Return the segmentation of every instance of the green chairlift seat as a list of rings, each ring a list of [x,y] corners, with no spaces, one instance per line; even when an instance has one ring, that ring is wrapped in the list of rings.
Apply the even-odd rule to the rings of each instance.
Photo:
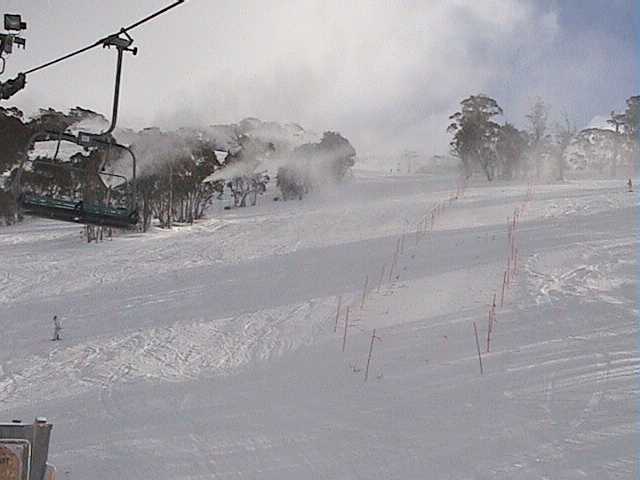
[[[98,203],[69,200],[25,193],[19,199],[20,205],[25,213],[38,216],[66,221],[71,221],[84,224],[89,224],[119,228],[133,228],[138,222],[138,213],[123,207],[102,206]]]

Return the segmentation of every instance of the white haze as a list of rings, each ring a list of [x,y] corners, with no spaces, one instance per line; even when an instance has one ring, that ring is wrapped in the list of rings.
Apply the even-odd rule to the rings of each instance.
[[[593,116],[624,108],[624,99],[633,94],[631,79],[637,70],[634,49],[597,24],[577,34],[567,26],[568,19],[579,15],[583,2],[556,3],[550,0],[444,0],[389,2],[318,0],[291,0],[218,2],[191,0],[166,16],[134,32],[140,55],[125,60],[120,124],[138,129],[153,125],[170,131],[180,127],[232,123],[249,116],[281,122],[297,122],[314,131],[337,130],[349,139],[361,154],[389,153],[408,148],[428,155],[448,152],[447,117],[457,109],[460,99],[480,91],[495,97],[504,108],[506,119],[523,127],[524,115],[537,95],[552,104],[554,116],[570,113],[579,128],[587,125]],[[163,0],[92,2],[80,0],[47,3],[6,0],[8,9],[22,12],[29,21],[29,50],[10,57],[8,75],[75,48],[166,4]],[[114,52],[95,51],[29,77],[29,88],[16,97],[16,104],[28,110],[48,105],[65,110],[74,104],[109,113],[112,92]],[[595,2],[584,2],[584,9],[594,11]],[[564,24],[558,13],[565,10]]]
[[[336,130],[350,139],[359,152],[393,151],[402,146],[441,153],[447,149],[446,118],[456,109],[460,98],[483,90],[491,94],[496,81],[504,75],[513,58],[529,51],[533,41],[540,49],[552,41],[557,32],[556,14],[539,9],[533,1],[503,0],[470,1],[457,0],[386,2],[320,0],[263,2],[248,0],[233,2],[190,1],[167,16],[135,32],[141,55],[126,59],[122,95],[121,124],[141,128],[154,125],[169,131],[182,126],[203,126],[218,123],[233,123],[250,116],[282,122],[298,122],[315,131]],[[48,103],[63,109],[76,104],[107,112],[112,90],[113,55],[97,51],[33,77],[27,93],[19,99],[25,106]],[[86,25],[76,25],[41,55],[44,59],[57,49],[77,47],[79,28],[90,39],[97,33],[89,28],[105,30],[158,7],[160,2],[145,0],[110,10],[103,22],[98,22],[82,3],[72,0],[69,9],[87,18]],[[44,15],[39,25],[33,21],[32,48],[43,48],[51,31],[51,16],[58,14],[52,9],[43,12],[12,0],[10,6],[21,9],[26,16]],[[34,64],[26,55],[12,57],[11,69]],[[66,79],[65,88],[45,89],[44,80],[56,84]],[[71,90],[68,83],[70,69],[76,72]]]
[[[260,166],[264,164],[262,162],[259,158],[257,162],[240,162],[236,163],[217,171],[205,179],[207,181],[216,182],[215,181],[232,179],[236,177],[248,176],[257,171],[261,170]]]
[[[216,69],[213,78],[190,84],[179,90],[180,107],[170,100],[158,110],[157,121],[160,125],[199,124],[211,118],[232,122],[249,115],[281,121],[297,121],[319,131],[336,129],[352,140],[358,151],[391,151],[406,145],[423,150],[446,151],[448,118],[463,97],[489,88],[495,80],[506,73],[506,63],[534,37],[552,40],[557,30],[555,15],[539,12],[524,1],[469,1],[409,2],[400,7],[394,2],[271,2],[266,9],[262,3],[247,2],[242,16],[233,16],[230,23],[214,24],[209,59]],[[199,69],[200,57],[184,68],[188,71]]]

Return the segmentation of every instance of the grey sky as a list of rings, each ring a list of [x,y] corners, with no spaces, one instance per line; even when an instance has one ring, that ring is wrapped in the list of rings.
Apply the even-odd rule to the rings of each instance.
[[[360,151],[391,151],[408,147],[431,153],[447,151],[446,119],[464,96],[482,91],[498,99],[509,120],[523,126],[523,115],[537,95],[550,102],[556,117],[566,111],[581,128],[595,117],[623,107],[625,99],[639,90],[637,51],[638,13],[635,0],[407,0],[403,1],[263,0],[188,0],[185,5],[132,33],[141,54],[126,58],[121,126],[141,127],[155,124],[164,128],[238,121],[249,115],[268,120],[293,121],[316,130],[336,129],[349,137]],[[165,5],[171,0],[0,0],[0,11],[22,13],[29,24],[27,51],[11,55],[4,78],[86,44]],[[98,49],[29,77],[29,87],[12,102],[29,112],[42,105],[63,109],[79,105],[106,113],[110,110],[115,53]]]

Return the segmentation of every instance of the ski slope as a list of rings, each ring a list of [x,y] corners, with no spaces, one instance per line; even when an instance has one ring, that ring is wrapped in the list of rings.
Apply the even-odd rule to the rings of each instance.
[[[472,184],[458,200],[453,176],[393,176],[359,170],[350,185],[296,202],[273,202],[265,196],[256,208],[226,211],[216,205],[208,219],[190,227],[121,236],[97,245],[83,243],[78,226],[35,219],[0,231],[0,418],[30,418],[44,414],[55,424],[51,455],[62,479],[583,479],[631,479],[637,477],[638,330],[636,196],[626,192],[622,181],[584,181],[550,185]],[[507,226],[516,209],[521,212],[514,235],[518,264],[500,306],[502,281],[510,251]],[[489,308],[495,293],[498,303],[489,352],[486,347]],[[54,313],[63,319],[63,342],[50,342]],[[479,329],[484,375],[480,373],[472,322]],[[363,381],[373,328],[376,332],[368,382]],[[391,277],[389,272],[399,240],[402,247]],[[336,323],[337,296],[344,306]],[[345,339],[345,307],[351,308]],[[431,211],[440,205],[431,229]],[[426,217],[426,233],[419,227]]]

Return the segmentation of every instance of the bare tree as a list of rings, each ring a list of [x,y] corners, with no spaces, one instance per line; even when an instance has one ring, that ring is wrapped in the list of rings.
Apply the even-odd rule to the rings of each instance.
[[[530,152],[530,162],[533,163],[533,167],[535,172],[536,178],[540,178],[542,174],[543,161],[546,156],[546,152],[548,145],[547,128],[549,108],[542,99],[538,97],[532,106],[530,112],[526,116],[529,124]]]
[[[574,124],[570,120],[568,114],[564,112],[562,123],[556,124],[556,150],[555,154],[556,160],[556,180],[563,182],[565,181],[565,175],[566,167],[565,154],[567,149],[576,135],[577,130]]]

